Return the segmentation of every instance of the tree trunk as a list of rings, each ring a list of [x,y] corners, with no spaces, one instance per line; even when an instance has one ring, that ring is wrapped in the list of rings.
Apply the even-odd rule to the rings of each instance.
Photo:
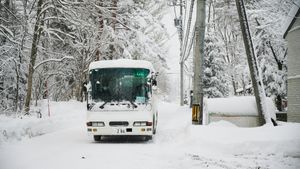
[[[283,110],[282,103],[282,99],[281,95],[278,94],[276,98],[276,102],[274,103],[276,103],[276,107],[278,111],[282,112]]]
[[[16,111],[17,113],[18,109],[19,94],[19,89],[20,75],[19,71],[20,69],[20,63],[17,63],[15,60],[15,65],[16,69],[15,67],[16,77],[16,93],[15,102],[15,106],[14,111]]]
[[[279,60],[272,45],[270,39],[268,42],[268,45],[271,50],[273,56],[277,64],[278,68],[278,70],[283,70],[283,64],[281,60]],[[285,54],[286,56],[287,51],[286,49]]]
[[[30,105],[32,90],[33,77],[35,61],[36,61],[38,47],[37,47],[41,33],[41,29],[42,30],[40,27],[41,22],[40,18],[41,19],[40,13],[41,15],[41,7],[43,3],[43,0],[38,0],[37,7],[37,13],[36,15],[37,17],[34,29],[33,39],[32,43],[30,59],[29,67],[28,72],[27,88],[27,92],[25,102],[25,110],[27,113],[30,109]]]
[[[116,30],[117,18],[116,20],[117,16],[117,1],[119,0],[113,0],[112,5],[113,6],[112,13],[112,22],[111,20],[113,30],[115,31]]]
[[[103,14],[101,10],[99,10],[99,30],[100,34],[99,32],[99,36],[100,38],[104,27],[104,21]],[[95,60],[98,61],[99,61],[101,56],[100,48],[99,46],[96,52],[96,55]],[[103,7],[103,0],[100,0],[99,5],[101,7]]]
[[[237,95],[236,89],[237,91],[236,84],[236,83],[233,75],[231,75],[232,84],[234,91],[234,95]]]
[[[282,70],[283,68],[283,62],[280,60],[278,58],[272,45],[270,40],[269,40],[266,42],[268,47],[269,47],[274,58],[277,64],[278,68],[278,70]],[[255,20],[258,26],[262,26],[261,25],[256,17]],[[287,54],[287,50],[285,50],[285,53],[283,58],[285,58],[286,54]]]
[[[115,33],[116,30],[117,18],[117,6],[118,0],[113,0],[112,3],[112,15],[111,26]],[[114,59],[114,55],[115,55],[116,48],[114,44],[110,44],[109,47],[110,54],[109,59],[111,59],[109,60]],[[113,41],[112,43],[114,43],[114,38]]]
[[[26,7],[25,7],[24,7],[25,19],[25,26],[23,26],[24,31],[23,34],[19,50],[18,54],[19,60],[18,65],[16,62],[16,104],[15,111],[19,112],[18,111],[20,107],[21,110],[21,106],[19,106],[19,104],[21,105],[22,104],[21,101],[19,103],[20,95],[20,75],[21,65],[23,64],[22,57],[24,55],[22,55],[24,48],[25,43],[27,34],[28,33],[27,22],[28,18],[27,16]],[[26,2],[24,2],[25,4]]]
[[[102,11],[100,9],[99,14],[99,24],[100,32],[102,32],[104,27],[104,20]],[[99,5],[101,7],[103,7],[103,0],[100,0]]]
[[[242,74],[242,84],[244,97],[246,95],[247,91],[246,90],[246,86],[245,81],[244,74]]]

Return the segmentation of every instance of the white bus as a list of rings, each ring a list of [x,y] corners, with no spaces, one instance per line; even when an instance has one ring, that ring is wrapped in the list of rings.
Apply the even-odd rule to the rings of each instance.
[[[87,104],[87,131],[93,135],[95,141],[100,141],[102,136],[114,136],[118,135],[133,136],[142,136],[149,141],[156,132],[157,120],[158,114],[157,110],[155,93],[156,89],[156,78],[157,74],[154,69],[151,63],[147,61],[141,60],[120,59],[118,60],[109,60],[92,62],[89,67],[89,81],[87,85],[87,91],[88,95]]]

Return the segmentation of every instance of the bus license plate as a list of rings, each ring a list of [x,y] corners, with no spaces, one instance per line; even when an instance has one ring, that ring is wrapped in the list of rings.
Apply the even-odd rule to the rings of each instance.
[[[115,131],[117,134],[121,134],[125,133],[125,129],[117,128],[119,129],[115,129]]]

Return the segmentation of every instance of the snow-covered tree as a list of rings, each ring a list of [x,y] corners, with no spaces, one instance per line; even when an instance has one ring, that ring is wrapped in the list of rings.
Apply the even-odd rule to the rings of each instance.
[[[250,21],[253,34],[253,42],[255,46],[255,50],[263,77],[263,82],[265,87],[266,95],[271,96],[278,99],[281,105],[280,101],[284,98],[286,98],[287,90],[287,46],[285,42],[284,42],[282,29],[284,22],[293,3],[293,1],[289,0],[258,0],[249,2],[248,8]],[[282,109],[280,105],[278,105],[277,108],[281,111]]]
[[[16,1],[5,0],[7,1],[0,1],[0,63],[0,110],[11,111],[17,111],[22,107],[25,94],[25,89],[26,77],[24,69],[25,69],[26,55],[28,51],[27,44],[26,42],[28,37],[27,32],[28,28],[26,20],[27,20],[27,14],[26,9],[30,2],[20,1],[16,2]]]
[[[220,47],[220,53],[222,53],[224,64],[224,68],[228,75],[227,81],[231,83],[230,89],[230,93],[236,95],[237,89],[243,86],[244,81],[248,81],[248,76],[244,75],[242,70],[247,69],[247,64],[245,54],[242,43],[241,33],[239,26],[237,11],[233,0],[215,1],[211,0],[209,3],[209,8],[208,27],[208,31],[213,31],[212,35],[218,40],[217,42]]]
[[[163,25],[160,21],[167,5],[163,0],[154,2],[150,1],[92,0],[74,1],[52,0],[40,0],[36,1],[32,0],[25,1],[17,0],[0,1],[0,39],[1,65],[0,72],[1,76],[0,81],[0,109],[8,111],[22,109],[25,101],[28,108],[32,99],[38,100],[47,97],[56,100],[67,100],[73,98],[78,100],[82,100],[82,84],[87,78],[87,72],[89,63],[95,60],[108,59],[128,58],[135,59],[143,59],[151,61],[159,72],[164,77],[164,73],[167,68],[165,59],[166,51],[163,47],[164,42],[168,37]],[[165,83],[166,79],[162,78],[161,80],[163,88],[167,91]]]
[[[213,33],[210,33],[206,35],[205,44],[205,50],[204,75],[203,79],[204,87],[204,92],[205,96],[209,98],[224,97],[228,96],[229,91],[228,88],[228,84],[227,80],[228,78],[225,72],[225,68],[224,65],[225,63],[223,59],[224,57],[222,53],[221,52],[221,47],[217,41],[217,39],[213,37]]]

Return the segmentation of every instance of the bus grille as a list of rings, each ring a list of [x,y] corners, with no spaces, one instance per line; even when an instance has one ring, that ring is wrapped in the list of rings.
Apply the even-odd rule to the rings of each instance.
[[[108,123],[110,124],[108,125],[113,126],[127,126],[130,124],[126,121],[112,121]]]

